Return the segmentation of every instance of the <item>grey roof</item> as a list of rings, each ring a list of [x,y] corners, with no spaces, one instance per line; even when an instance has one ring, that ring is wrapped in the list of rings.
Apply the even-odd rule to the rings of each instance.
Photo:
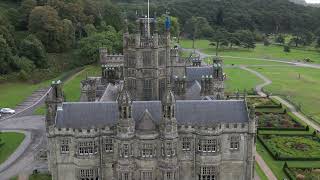
[[[203,66],[199,67],[187,67],[186,70],[186,76],[188,81],[192,81],[196,80],[200,81],[202,77],[203,76],[207,76],[207,75],[209,76],[213,74],[213,68],[210,66]]]
[[[99,101],[115,101],[117,98],[121,88],[121,84],[115,85],[114,85],[111,83],[109,83],[102,96]]]
[[[146,131],[152,131],[156,129],[156,126],[152,116],[147,109],[146,109],[139,121],[136,124],[136,128],[137,130]]]
[[[176,103],[176,117],[178,124],[193,125],[208,125],[218,123],[242,123],[248,121],[248,115],[246,106],[244,100],[214,100],[210,101],[206,100],[178,100]],[[62,110],[58,110],[56,121],[56,126],[59,128],[85,128],[100,127],[115,124],[118,118],[118,106],[117,102],[67,102],[63,103]],[[146,108],[155,122],[159,122],[161,119],[161,101],[133,101],[133,118],[137,121],[142,118]]]
[[[201,87],[200,83],[196,80],[192,82],[188,82],[185,97],[186,95],[186,99],[191,100],[200,100],[201,98],[200,94],[201,92]]]

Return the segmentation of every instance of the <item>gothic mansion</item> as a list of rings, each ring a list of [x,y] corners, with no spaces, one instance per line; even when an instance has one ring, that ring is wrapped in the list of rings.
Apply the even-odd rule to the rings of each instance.
[[[254,173],[255,133],[256,128],[253,108],[248,108],[245,100],[225,100],[224,95],[222,60],[216,56],[213,60],[213,65],[204,65],[198,57],[191,57],[186,60],[179,57],[178,48],[171,48],[169,27],[164,35],[159,35],[156,30],[155,19],[139,18],[137,22],[138,31],[132,36],[127,30],[124,34],[123,47],[123,55],[108,55],[106,50],[102,48],[100,58],[102,73],[101,77],[89,77],[82,81],[81,102],[64,102],[61,82],[53,82],[51,92],[48,96],[46,102],[48,109],[46,119],[49,157],[48,161],[53,180],[248,180],[253,179]]]

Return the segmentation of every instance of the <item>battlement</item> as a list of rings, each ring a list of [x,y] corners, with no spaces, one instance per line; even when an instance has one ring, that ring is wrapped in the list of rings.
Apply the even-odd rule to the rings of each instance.
[[[132,34],[125,37],[124,38],[124,46],[132,48],[158,48],[165,47],[166,45],[166,37],[156,34],[153,35],[149,37],[144,37],[139,34]]]
[[[100,48],[100,61],[101,65],[108,64],[123,64],[124,62],[124,55],[122,54],[108,54],[106,49],[104,48]]]

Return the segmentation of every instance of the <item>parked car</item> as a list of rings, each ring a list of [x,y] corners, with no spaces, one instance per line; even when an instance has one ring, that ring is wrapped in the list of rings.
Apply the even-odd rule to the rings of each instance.
[[[14,114],[15,112],[15,110],[8,108],[2,108],[0,111],[0,113],[7,114]]]

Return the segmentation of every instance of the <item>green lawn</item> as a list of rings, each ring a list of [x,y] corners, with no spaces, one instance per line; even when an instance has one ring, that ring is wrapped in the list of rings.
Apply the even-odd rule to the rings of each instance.
[[[242,93],[245,88],[248,92],[250,91],[258,84],[263,83],[263,81],[259,78],[257,77],[253,74],[247,71],[243,70],[239,68],[225,68],[224,71],[225,72],[227,76],[227,80],[225,82],[226,92],[233,93],[237,91],[238,88]]]
[[[44,87],[49,85],[49,82],[42,83],[38,84],[31,84],[18,82],[14,82],[12,83],[8,83],[0,84],[0,107],[8,107],[13,108],[17,105],[23,102],[27,96],[31,95],[33,91],[34,91],[40,88],[40,87]]]
[[[268,177],[266,176],[261,168],[257,163],[256,161],[255,163],[255,169],[260,179],[261,180],[268,180]]]
[[[45,115],[46,113],[46,107],[47,106],[44,105],[40,106],[34,110],[33,115]]]
[[[225,56],[243,57],[258,58],[275,59],[288,60],[292,61],[293,60],[302,60],[305,58],[309,58],[315,62],[320,64],[320,55],[319,51],[308,48],[291,48],[291,52],[287,53],[283,52],[283,47],[281,46],[275,45],[271,45],[267,47],[262,44],[256,44],[256,48],[254,49],[235,48],[231,49],[227,48],[228,49],[221,49],[218,55]],[[209,45],[209,41],[207,40],[197,40],[195,43],[195,48],[199,49],[203,52],[205,53],[214,55],[215,53],[215,47]],[[192,40],[182,40],[181,39],[180,44],[183,48],[192,48]]]
[[[66,98],[66,101],[72,102],[73,101],[79,101],[80,99],[81,88],[80,87],[81,80],[85,79],[86,77],[86,75],[91,76],[100,76],[101,74],[101,70],[99,66],[95,66],[91,65],[93,66],[88,66],[82,71],[76,74],[72,77],[66,82],[64,83],[63,88],[64,94]]]
[[[53,177],[49,174],[39,173],[41,174],[34,174],[29,176],[29,180],[51,180],[52,178]]]
[[[250,67],[253,69],[261,73],[267,77],[272,80],[272,83],[264,88],[265,90],[274,94],[282,95],[284,97],[288,99],[297,105],[301,103],[301,111],[309,115],[320,123],[320,98],[319,94],[320,90],[320,71],[315,69],[299,67],[290,67],[292,68],[284,67]],[[300,78],[298,77],[300,73]]]
[[[24,140],[25,136],[25,135],[21,133],[9,132],[2,132],[0,135],[1,142],[0,143],[3,143],[1,147],[0,148],[0,164],[4,162],[16,149],[21,143]]]

